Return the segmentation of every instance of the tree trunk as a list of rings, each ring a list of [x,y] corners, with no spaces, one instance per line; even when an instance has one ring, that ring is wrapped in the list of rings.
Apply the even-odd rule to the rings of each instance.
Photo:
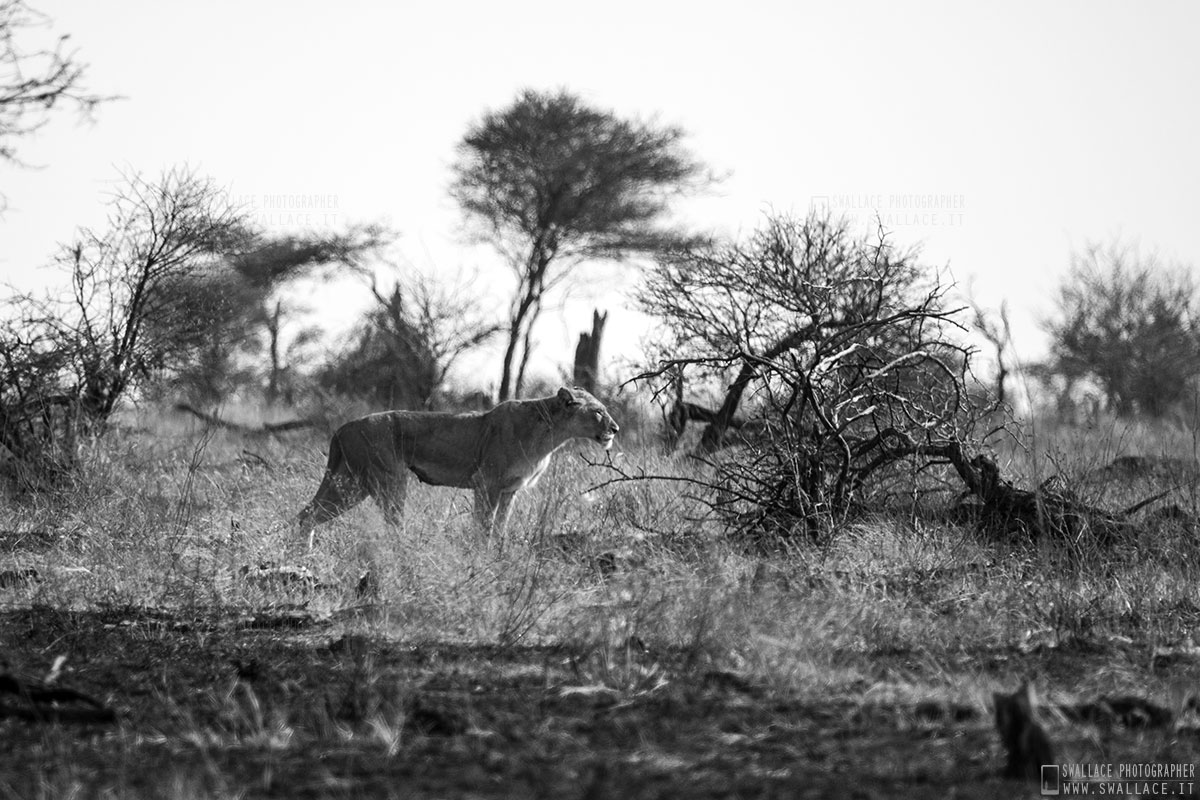
[[[519,330],[515,322],[509,327],[508,341],[503,358],[501,382],[499,387],[497,401],[501,402],[511,399],[511,368],[517,345],[520,338]]]
[[[755,360],[769,361],[798,346],[814,333],[818,326],[814,322],[804,327],[792,332],[781,339],[759,356],[743,356],[743,364],[734,382],[729,386],[725,399],[715,417],[704,430],[700,444],[701,452],[714,452],[723,446],[725,434],[732,423],[745,390],[756,373]]]
[[[603,332],[607,319],[607,312],[602,314],[597,310],[593,310],[592,332],[583,332],[579,335],[579,339],[575,352],[573,371],[573,378],[576,385],[589,392],[594,394],[598,383],[599,373],[599,357]]]
[[[525,362],[528,358],[529,332],[536,318],[535,296],[531,288],[523,297],[512,316],[508,333],[508,341],[503,360],[501,381],[498,402],[511,399],[520,392]],[[514,383],[513,366],[518,346],[525,342],[525,351]]]
[[[532,333],[533,327],[542,310],[540,296],[532,307],[528,316],[523,342],[522,356],[517,373],[514,391],[516,397],[521,397],[523,393],[527,367],[533,347]]]
[[[269,346],[270,368],[266,393],[268,404],[273,404],[277,401],[280,389],[281,375],[282,370],[280,362],[279,347],[279,335],[282,312],[282,301],[277,301],[273,312],[267,320],[266,325],[269,337]]]
[[[744,363],[736,379],[730,386],[722,405],[703,432],[700,444],[701,451],[707,453],[714,452],[723,446],[726,432],[730,427],[738,408],[742,395],[754,375],[755,369],[748,363]]]
[[[519,289],[523,289],[523,293],[511,316],[509,332],[509,340],[505,353],[498,401],[503,401],[519,395],[523,387],[525,369],[530,355],[532,329],[540,313],[547,271],[557,249],[545,243],[543,234],[539,234],[520,275]],[[522,357],[514,384],[512,369],[517,347],[523,342],[524,346]]]

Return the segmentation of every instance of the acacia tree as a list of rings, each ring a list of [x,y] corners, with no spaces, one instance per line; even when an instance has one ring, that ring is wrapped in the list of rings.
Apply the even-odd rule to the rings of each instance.
[[[175,372],[170,382],[200,400],[216,401],[235,384],[249,382],[262,376],[267,400],[273,402],[290,391],[291,357],[314,339],[319,330],[310,326],[295,331],[286,347],[283,334],[291,310],[275,289],[298,278],[315,273],[328,277],[339,271],[356,271],[364,258],[390,239],[388,232],[377,226],[354,226],[345,232],[320,235],[269,237],[256,236],[244,250],[230,254],[211,269],[199,274],[178,274],[161,288],[163,292],[177,295],[180,303],[191,303],[195,320],[206,320],[204,342],[189,365]],[[265,354],[265,365],[254,362]]]
[[[1135,247],[1114,243],[1107,246],[1091,245],[1073,256],[1070,270],[1057,291],[1055,313],[1042,324],[1051,339],[1051,355],[1041,372],[1064,377],[1069,385],[1087,377],[1099,384],[1109,408],[1120,414],[1145,413],[1157,417],[1184,398],[1200,371],[1200,309],[1197,305],[1197,287],[1189,269],[1160,262],[1154,255],[1141,254]]]
[[[508,314],[507,337],[500,380],[499,400],[521,394],[533,342],[532,332],[549,290],[567,278],[574,266],[589,258],[617,258],[635,252],[658,252],[681,238],[659,224],[671,196],[704,180],[702,169],[682,148],[683,131],[621,119],[611,112],[590,108],[573,94],[526,91],[507,109],[488,113],[470,128],[460,144],[451,193],[469,218],[483,225],[487,235],[513,270],[518,281]]]
[[[824,522],[846,515],[868,492],[884,490],[891,467],[908,458],[949,458],[970,475],[961,445],[974,419],[966,388],[969,351],[956,341],[958,310],[946,308],[945,287],[908,252],[893,247],[882,231],[876,240],[854,235],[842,221],[812,214],[805,220],[776,215],[747,240],[688,248],[660,257],[640,296],[642,309],[664,321],[661,357],[640,377],[676,391],[672,420],[700,419],[707,423],[700,444],[701,455],[716,468],[709,487],[711,507],[740,529],[819,533]],[[685,372],[698,373],[727,386],[720,406],[715,410],[684,400],[681,383]],[[715,457],[737,427],[745,450],[731,458]]]

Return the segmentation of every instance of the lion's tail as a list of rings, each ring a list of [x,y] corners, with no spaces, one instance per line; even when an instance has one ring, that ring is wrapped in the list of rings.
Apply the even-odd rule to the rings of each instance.
[[[345,455],[337,434],[330,438],[329,454],[326,468],[321,482],[313,499],[300,510],[294,519],[299,525],[301,532],[309,534],[310,538],[309,546],[312,546],[311,534],[313,529],[320,521],[321,513],[331,494],[335,493],[335,477],[342,468],[345,462]]]

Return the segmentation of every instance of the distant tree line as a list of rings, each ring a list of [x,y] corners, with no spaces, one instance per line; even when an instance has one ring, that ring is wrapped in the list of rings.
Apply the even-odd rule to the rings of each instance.
[[[1200,301],[1193,271],[1183,265],[1166,262],[1153,253],[1144,253],[1135,246],[1117,241],[1106,245],[1093,244],[1074,255],[1068,272],[1055,293],[1053,312],[1043,322],[1051,344],[1048,360],[1034,368],[1034,375],[1065,403],[1084,385],[1096,387],[1105,407],[1116,414],[1160,416],[1185,403],[1193,404],[1198,400],[1197,379],[1200,375]]]

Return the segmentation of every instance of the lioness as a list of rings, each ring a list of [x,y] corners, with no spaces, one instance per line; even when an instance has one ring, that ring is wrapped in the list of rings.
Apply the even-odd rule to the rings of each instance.
[[[551,397],[503,402],[487,412],[458,413],[399,411],[375,413],[344,424],[332,437],[325,475],[313,499],[296,516],[302,533],[308,533],[311,548],[314,526],[332,519],[370,495],[376,500],[389,524],[397,524],[403,512],[409,470],[426,484],[475,489],[475,515],[485,533],[504,531],[515,492],[534,484],[549,465],[551,455],[570,439],[593,439],[608,451],[619,428],[602,403],[585,390],[562,388]]]

